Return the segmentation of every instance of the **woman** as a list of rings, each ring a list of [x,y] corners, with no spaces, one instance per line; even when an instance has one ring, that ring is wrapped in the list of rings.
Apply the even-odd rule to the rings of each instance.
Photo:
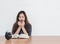
[[[19,11],[19,13],[17,15],[16,21],[13,26],[12,30],[12,34],[10,32],[6,32],[5,35],[5,37],[8,41],[12,36],[13,33],[13,35],[16,34],[25,34],[29,36],[31,36],[31,33],[32,29],[31,25],[28,21],[25,11]]]
[[[24,11],[20,11],[17,16],[16,22],[14,23],[12,31],[12,34],[19,34],[23,33],[29,35],[27,36],[31,36],[31,25],[28,21],[26,14]]]

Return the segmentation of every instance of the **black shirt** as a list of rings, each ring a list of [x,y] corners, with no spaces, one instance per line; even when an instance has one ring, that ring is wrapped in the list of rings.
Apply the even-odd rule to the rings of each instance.
[[[28,24],[24,26],[29,36],[31,36],[32,28],[31,24]],[[17,25],[15,23],[13,27],[12,34],[14,34],[16,32],[17,28],[16,29]],[[22,30],[22,28],[19,33],[20,34],[24,33]],[[14,29],[14,27],[15,27],[15,28]]]

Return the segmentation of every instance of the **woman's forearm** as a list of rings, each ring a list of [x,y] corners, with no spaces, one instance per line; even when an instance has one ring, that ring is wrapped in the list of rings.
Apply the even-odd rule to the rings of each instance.
[[[28,34],[25,28],[23,26],[22,28],[22,32],[23,30],[24,34]]]
[[[21,29],[21,27],[18,27],[17,32],[16,30],[15,34],[18,34]]]

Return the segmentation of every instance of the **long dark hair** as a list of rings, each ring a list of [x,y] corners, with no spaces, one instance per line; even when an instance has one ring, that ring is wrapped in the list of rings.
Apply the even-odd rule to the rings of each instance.
[[[15,33],[18,27],[18,24],[17,24],[19,20],[20,19],[18,19],[20,14],[23,13],[25,17],[25,25],[28,25],[29,24],[25,11],[19,11],[19,13],[17,15],[16,21],[13,25],[12,32],[13,35]]]

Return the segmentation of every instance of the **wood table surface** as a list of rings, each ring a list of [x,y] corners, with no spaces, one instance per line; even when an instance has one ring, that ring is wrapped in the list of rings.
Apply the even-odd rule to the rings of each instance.
[[[14,39],[6,40],[4,36],[0,36],[0,44],[60,44],[60,36],[32,36],[28,39]]]

